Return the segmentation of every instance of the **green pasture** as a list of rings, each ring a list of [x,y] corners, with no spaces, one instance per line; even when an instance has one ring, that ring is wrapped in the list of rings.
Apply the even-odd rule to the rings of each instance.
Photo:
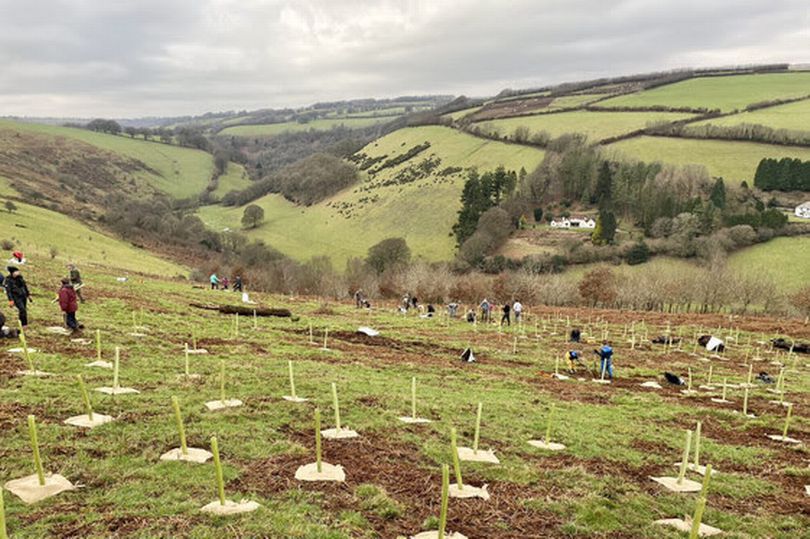
[[[723,177],[728,183],[739,183],[746,180],[751,185],[759,162],[764,158],[780,158],[787,157],[810,160],[810,149],[806,148],[731,141],[675,138],[671,137],[641,136],[609,144],[606,148],[616,150],[616,156],[651,162],[656,161],[676,165],[704,165],[711,176]]]
[[[428,140],[432,147],[405,163],[385,169],[372,178],[365,175],[362,182],[341,192],[329,199],[309,207],[296,206],[278,195],[268,195],[254,202],[265,209],[265,223],[255,230],[245,231],[249,237],[263,240],[293,258],[305,260],[317,255],[329,255],[338,268],[342,268],[347,259],[354,256],[365,257],[370,246],[387,237],[405,237],[414,255],[431,260],[448,260],[454,255],[454,240],[449,235],[460,205],[459,199],[466,173],[462,171],[442,176],[440,172],[449,167],[476,167],[481,171],[492,170],[501,165],[516,171],[523,167],[530,171],[542,161],[543,152],[537,149],[480,139],[446,127],[428,126],[399,130],[369,144],[361,152],[371,157],[386,155],[391,159]],[[218,230],[225,228],[238,229],[244,208],[230,208],[213,206],[200,209],[199,216],[210,226]],[[441,164],[427,177],[411,183],[374,187],[397,174],[406,167],[419,163],[431,156],[441,158]],[[344,206],[350,215],[339,213]]]
[[[678,121],[692,116],[687,114],[647,112],[606,112],[572,111],[558,114],[537,114],[482,122],[475,124],[486,132],[506,134],[511,138],[516,128],[525,126],[533,133],[544,131],[555,137],[569,133],[581,133],[587,135],[591,140],[596,141],[620,135],[641,129],[653,123]]]
[[[749,112],[742,112],[728,116],[698,122],[692,125],[701,125],[708,124],[724,126],[734,126],[742,124],[751,124],[762,125],[776,129],[784,129],[798,131],[810,131],[810,98],[788,104],[760,109]]]
[[[599,106],[610,107],[651,107],[655,106],[718,109],[723,111],[742,110],[748,105],[764,101],[800,97],[810,95],[810,72],[793,72],[789,73],[756,74],[706,77],[700,77],[616,97],[600,102]]]

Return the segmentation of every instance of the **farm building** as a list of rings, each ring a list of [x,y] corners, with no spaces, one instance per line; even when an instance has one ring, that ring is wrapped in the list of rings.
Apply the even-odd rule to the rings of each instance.
[[[551,226],[555,228],[577,228],[594,229],[596,225],[595,221],[591,218],[584,217],[580,218],[573,218],[569,219],[565,217],[559,219],[553,219],[550,223]]]
[[[800,205],[795,208],[795,215],[800,218],[810,219],[810,200]]]

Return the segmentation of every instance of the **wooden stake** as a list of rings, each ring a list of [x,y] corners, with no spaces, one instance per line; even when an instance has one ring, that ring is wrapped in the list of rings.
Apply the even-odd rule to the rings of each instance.
[[[77,375],[77,379],[79,384],[82,397],[88,417],[91,422],[93,421],[93,409],[83,379],[81,375]]]
[[[701,439],[701,429],[702,425],[701,421],[698,421],[696,426],[695,435],[695,445],[694,462],[694,466],[697,471],[699,464],[700,445]]]
[[[688,367],[688,384],[687,391],[692,391],[692,374],[691,367]]]
[[[256,330],[258,329],[258,321],[256,309],[253,309],[253,329]]]
[[[188,377],[190,376],[190,369],[189,350],[188,343],[185,343],[184,348],[184,368],[185,376]]]
[[[340,413],[338,396],[336,384],[334,381],[331,385],[332,391],[334,411],[336,428],[336,430],[338,433],[341,429]]]
[[[677,484],[680,485],[683,483],[687,469],[690,450],[692,435],[692,431],[687,429],[686,433],[686,437],[683,455],[677,480]]]
[[[692,521],[692,527],[690,531],[689,539],[698,539],[700,536],[699,532],[701,527],[702,517],[706,506],[708,489],[711,476],[711,472],[712,468],[711,464],[707,464],[702,486],[701,490]]]
[[[749,370],[747,380],[747,385],[751,386],[750,385],[752,384],[752,380],[753,364],[749,365]]]
[[[709,368],[708,376],[707,381],[707,385],[711,386],[712,382],[713,369],[713,365],[710,365]]]
[[[294,400],[297,397],[296,392],[293,369],[293,364],[291,360],[288,363],[289,378],[290,384],[291,396]]]
[[[455,476],[456,476],[457,486],[459,491],[463,490],[463,485],[458,454],[457,445],[457,434],[455,428],[451,428],[451,449],[452,453]]]
[[[727,378],[724,377],[723,380],[722,399],[724,401],[726,401],[727,389]]]
[[[316,468],[318,473],[322,473],[322,452],[321,429],[321,416],[320,409],[316,407],[315,412],[315,426],[316,448]]]
[[[28,423],[30,439],[33,454],[34,464],[38,478],[39,486],[45,486],[45,477],[40,455],[35,415],[29,415],[27,419]]]
[[[311,321],[309,324],[309,340],[310,344],[314,344],[313,329]]]
[[[101,339],[100,331],[98,328],[95,333],[96,347],[96,352],[97,360],[100,361],[102,360]]]
[[[181,447],[181,452],[184,456],[188,454],[187,444],[182,416],[180,411],[178,398],[176,396],[172,396],[171,399],[179,435]]]
[[[793,405],[792,403],[788,405],[787,409],[787,413],[783,430],[783,436],[782,434],[783,439],[788,437],[787,436],[788,430],[791,418]]]
[[[210,442],[213,455],[216,475],[216,483],[219,500],[221,505],[224,506],[226,501],[225,499],[224,486],[223,472],[220,457],[217,438],[216,437],[212,437]]]
[[[480,425],[482,413],[482,404],[480,401],[478,404],[476,420],[474,437],[473,450],[474,454],[477,454],[478,447],[479,441],[480,429]]]
[[[445,535],[449,500],[449,468],[447,464],[443,464],[442,467],[442,484],[441,505],[439,521],[438,538],[441,539],[445,539]]]
[[[326,350],[328,349],[327,345],[328,339],[328,328],[325,328],[324,333],[324,340],[323,349]]]

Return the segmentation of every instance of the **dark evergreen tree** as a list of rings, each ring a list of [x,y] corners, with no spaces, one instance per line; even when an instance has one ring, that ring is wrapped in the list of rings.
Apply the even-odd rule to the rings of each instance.
[[[710,194],[710,199],[714,206],[720,209],[725,208],[726,202],[726,192],[723,180],[722,178],[717,178],[713,186],[712,190]]]

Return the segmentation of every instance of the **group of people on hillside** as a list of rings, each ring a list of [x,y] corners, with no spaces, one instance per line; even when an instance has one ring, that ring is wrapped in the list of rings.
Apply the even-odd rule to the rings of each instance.
[[[612,360],[614,352],[609,340],[603,340],[600,348],[594,349],[594,353],[600,358],[600,369],[598,375],[603,378],[613,380],[613,373]],[[569,362],[569,372],[575,372],[578,364],[582,364],[582,355],[580,351],[575,349],[568,350],[567,358]],[[569,341],[572,343],[581,343],[581,330],[578,328],[573,328],[570,332]]]
[[[227,276],[220,278],[215,272],[210,275],[209,279],[210,285],[212,290],[227,290],[231,289],[236,292],[243,292],[243,284],[242,277],[237,275],[232,283]]]
[[[5,294],[8,301],[8,306],[17,310],[20,325],[25,328],[29,323],[28,306],[34,302],[31,293],[19,267],[25,263],[25,259],[20,252],[14,252],[13,259],[19,264],[9,264],[6,269],[7,275],[0,274],[0,288]],[[63,314],[65,325],[74,333],[80,331],[83,327],[77,319],[78,304],[85,301],[80,291],[83,285],[81,274],[75,264],[69,264],[67,277],[62,278],[56,299]],[[0,337],[16,337],[18,332],[8,326],[6,316],[0,312]]]
[[[501,315],[500,326],[506,325],[510,327],[513,313],[515,324],[520,324],[522,320],[523,306],[519,299],[512,302],[505,302],[501,309],[502,317]],[[496,305],[485,298],[479,305],[480,311],[480,317],[481,321],[486,323],[492,321],[493,312]],[[468,322],[475,322],[475,313],[471,310],[467,315]],[[472,313],[472,321],[470,318],[470,313]]]

